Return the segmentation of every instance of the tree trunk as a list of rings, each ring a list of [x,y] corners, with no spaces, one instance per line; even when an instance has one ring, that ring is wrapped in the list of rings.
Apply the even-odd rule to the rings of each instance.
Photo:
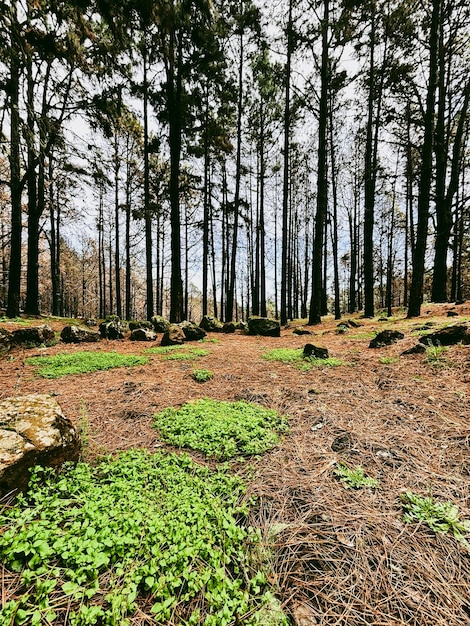
[[[283,153],[283,185],[282,208],[282,235],[281,252],[280,321],[281,325],[286,325],[288,317],[287,305],[288,299],[288,273],[289,253],[288,249],[289,243],[288,233],[289,221],[289,196],[290,178],[289,174],[290,170],[289,161],[290,137],[291,115],[290,105],[291,71],[291,60],[294,46],[292,13],[293,9],[293,0],[289,0],[287,30],[287,55],[285,73],[285,92],[284,115],[284,125],[283,132],[284,136]]]
[[[16,11],[16,3],[12,2],[10,10],[12,27],[10,33],[10,110],[10,152],[9,156],[10,166],[11,225],[9,274],[8,289],[8,299],[6,315],[10,318],[19,317],[20,309],[21,269],[22,265],[21,250],[22,226],[22,191],[20,161],[20,126],[19,103],[19,79],[21,66],[20,61],[18,25]]]
[[[152,214],[150,204],[149,148],[148,109],[148,85],[147,72],[148,68],[147,51],[147,47],[145,44],[143,55],[143,108],[144,142],[144,210],[145,232],[146,283],[146,305],[147,319],[150,320],[154,314],[154,300],[153,277],[152,222]],[[145,31],[144,36],[146,37]]]
[[[175,40],[176,34],[171,32],[169,58],[166,71],[167,77],[167,91],[169,134],[170,162],[170,181],[169,185],[170,205],[171,240],[171,266],[170,289],[170,321],[177,323],[183,321],[183,290],[181,260],[181,226],[179,180],[180,176],[180,165],[182,141],[182,87],[182,58],[181,39]]]
[[[458,188],[459,175],[462,165],[462,146],[470,97],[470,80],[464,90],[464,100],[458,116],[458,123],[454,139],[450,178],[446,192],[445,187],[447,168],[447,147],[448,141],[445,140],[444,119],[444,112],[439,112],[435,136],[436,170],[436,209],[437,227],[432,288],[432,302],[447,302],[447,256],[452,227],[452,204]],[[445,107],[445,94],[441,78],[439,78],[439,109]]]
[[[437,80],[438,41],[439,25],[441,17],[441,0],[433,0],[433,6],[431,20],[429,44],[429,72],[424,123],[424,133],[422,149],[417,212],[418,216],[415,251],[413,261],[413,273],[410,291],[408,318],[416,317],[420,315],[423,296],[424,278],[430,204],[430,198],[432,179],[432,169],[435,104],[435,95]]]
[[[244,49],[243,32],[240,35],[240,52],[238,74],[238,80],[237,127],[236,166],[235,180],[234,213],[229,275],[225,312],[225,320],[230,321],[233,319],[236,275],[236,263],[238,239],[238,231],[240,204],[241,164],[241,145],[242,123],[243,97],[243,75]]]
[[[317,201],[316,205],[315,230],[313,258],[313,270],[312,291],[309,316],[309,324],[321,324],[322,300],[322,289],[327,286],[322,284],[322,267],[324,224],[326,219],[328,198],[327,165],[327,140],[328,106],[329,63],[328,50],[329,8],[329,0],[324,0],[324,13],[322,23],[322,54],[320,76],[321,80],[318,131]]]

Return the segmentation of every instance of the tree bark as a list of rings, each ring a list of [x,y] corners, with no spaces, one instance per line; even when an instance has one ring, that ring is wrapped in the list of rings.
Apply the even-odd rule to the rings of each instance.
[[[420,315],[423,296],[425,261],[427,242],[433,163],[432,164],[433,152],[434,118],[435,112],[435,96],[437,81],[439,23],[441,18],[441,0],[433,0],[429,42],[429,72],[424,121],[424,134],[421,155],[421,162],[417,211],[418,217],[416,232],[416,241],[413,262],[413,272],[410,291],[408,318],[416,317]]]

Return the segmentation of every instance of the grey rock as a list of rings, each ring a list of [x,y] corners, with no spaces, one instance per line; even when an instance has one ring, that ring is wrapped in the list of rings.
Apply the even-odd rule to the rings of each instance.
[[[137,328],[131,331],[130,340],[133,341],[147,341],[149,342],[157,340],[157,335],[155,331],[151,329],[145,328]]]
[[[25,347],[35,347],[43,345],[51,345],[56,342],[55,333],[49,325],[45,324],[40,326],[18,329],[11,332],[11,344],[13,345]]]
[[[390,345],[404,338],[404,334],[401,331],[385,330],[378,333],[375,338],[371,340],[369,344],[369,348],[378,348]]]
[[[168,329],[170,326],[170,322],[163,317],[159,315],[156,315],[151,318],[151,322],[156,333],[165,333]]]
[[[420,354],[425,353],[426,349],[424,345],[420,343],[419,343],[414,346],[408,349],[401,353],[402,355],[403,356],[416,354]]]
[[[57,401],[49,395],[41,394],[33,394],[24,396],[8,398],[0,402],[0,494],[26,488],[29,478],[29,469],[36,465],[51,466],[58,469],[65,461],[77,461],[80,451],[80,443],[79,438],[72,424],[64,415]]]
[[[61,334],[61,338],[63,342],[68,343],[75,343],[96,342],[100,341],[101,337],[100,332],[83,327],[74,325],[68,325],[63,328]]]
[[[108,318],[99,325],[99,330],[101,337],[105,339],[112,340],[123,339],[125,335],[125,326],[117,316],[111,316]]]
[[[254,316],[248,319],[248,333],[251,335],[255,335],[275,337],[280,337],[281,331],[280,326],[280,322],[271,318],[259,317]]]
[[[309,343],[304,346],[303,353],[303,357],[306,358],[325,359],[329,358],[329,354],[327,348],[316,346],[313,344]]]
[[[154,327],[151,321],[145,320],[138,320],[136,321],[129,321],[128,325],[131,332],[132,331],[138,329],[143,329],[154,330]]]
[[[213,316],[205,315],[202,319],[199,325],[203,329],[208,332],[222,332],[224,329],[224,324],[219,320]]]
[[[161,345],[164,346],[179,345],[183,344],[185,340],[185,336],[182,328],[178,325],[174,324],[170,324],[169,328],[164,333],[161,341]]]
[[[466,345],[470,343],[470,333],[469,326],[462,324],[457,324],[426,335],[420,338],[419,341],[424,344],[427,345],[443,346],[454,345],[461,342],[461,343]]]
[[[207,334],[205,330],[199,326],[189,321],[184,321],[179,324],[184,333],[185,341],[198,341],[204,338]]]

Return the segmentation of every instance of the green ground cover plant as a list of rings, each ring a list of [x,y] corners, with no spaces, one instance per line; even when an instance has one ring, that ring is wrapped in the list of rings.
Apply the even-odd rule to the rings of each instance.
[[[44,378],[53,379],[73,374],[78,374],[89,373],[100,370],[107,370],[118,367],[131,367],[139,365],[144,365],[148,363],[148,357],[129,355],[124,355],[113,352],[108,353],[104,352],[89,352],[85,351],[68,354],[59,354],[52,356],[41,356],[26,358],[24,363],[35,366],[38,375]]]
[[[19,317],[11,318],[4,316],[0,316],[0,323],[12,323],[26,326],[31,324],[33,320],[26,319]]]
[[[186,345],[171,345],[169,346],[159,346],[147,348],[144,351],[145,354],[154,354],[158,355],[161,354],[165,355],[173,352],[179,350],[186,348]]]
[[[191,377],[197,382],[201,382],[199,383],[206,382],[212,379],[214,375],[212,371],[205,369],[196,369],[191,373]]]
[[[444,502],[435,500],[432,496],[421,496],[410,491],[406,491],[401,497],[401,503],[405,512],[403,518],[406,523],[423,522],[432,530],[437,533],[444,533],[451,532],[458,541],[470,552],[470,544],[463,535],[470,533],[470,520],[461,520],[458,507],[450,501]]]
[[[294,365],[303,371],[307,371],[314,367],[335,367],[347,364],[339,359],[333,358],[320,359],[312,357],[303,357],[303,349],[283,348],[276,348],[262,353],[262,358],[269,361],[275,361]]]
[[[382,364],[393,364],[398,362],[400,360],[396,357],[388,357],[384,356],[379,359],[379,362]]]
[[[353,470],[343,463],[338,463],[333,472],[335,474],[346,489],[376,488],[380,487],[379,480],[366,476],[362,467],[357,465]]]
[[[15,504],[0,513],[0,557],[5,567],[21,575],[21,593],[6,603],[0,613],[0,623],[5,626],[21,625],[128,626],[145,613],[145,622],[161,626],[168,624],[219,626],[234,624],[252,626],[266,624],[263,616],[274,599],[262,570],[251,567],[250,547],[259,544],[260,534],[242,525],[250,505],[241,502],[246,488],[241,478],[229,475],[226,467],[208,468],[193,463],[188,456],[132,450],[106,459],[95,467],[83,462],[66,466],[58,476],[51,470],[35,468],[28,493],[19,496]],[[275,625],[287,624],[285,617],[280,617]]]
[[[192,348],[184,352],[172,352],[166,356],[166,360],[194,360],[209,355],[210,351],[206,349],[200,348]]]
[[[279,435],[288,429],[287,420],[284,416],[280,416],[276,411],[243,401],[234,402],[218,401],[206,398],[186,404],[179,408],[168,408],[154,416],[154,426],[159,430],[160,436],[166,442],[179,447],[199,450],[209,457],[224,460],[241,455],[253,455],[263,453],[278,444],[280,440]]]

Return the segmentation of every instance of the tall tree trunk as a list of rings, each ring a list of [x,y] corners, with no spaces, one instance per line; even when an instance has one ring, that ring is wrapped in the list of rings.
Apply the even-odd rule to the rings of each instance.
[[[458,122],[454,140],[449,184],[446,191],[445,187],[447,168],[447,147],[448,141],[445,140],[444,125],[444,112],[438,114],[437,126],[440,131],[435,133],[436,171],[436,208],[437,228],[433,271],[432,294],[432,302],[445,302],[447,298],[447,256],[452,227],[452,204],[458,189],[459,174],[462,166],[462,146],[470,98],[470,80],[465,86],[463,104],[458,116]],[[445,99],[444,89],[441,85],[441,78],[439,78],[439,102]]]
[[[240,205],[241,165],[241,146],[242,124],[243,98],[243,78],[244,56],[244,50],[243,31],[240,34],[240,43],[238,77],[237,125],[236,169],[235,178],[234,213],[229,275],[227,292],[226,296],[225,321],[230,321],[233,319],[236,275],[236,263],[238,239],[238,232]]]
[[[208,283],[209,261],[209,204],[210,200],[209,185],[209,170],[210,166],[209,147],[209,91],[208,84],[206,84],[205,103],[205,116],[204,139],[204,177],[203,200],[203,244],[202,267],[202,315],[205,316],[208,312]]]
[[[181,224],[179,184],[182,141],[182,109],[183,105],[182,80],[182,59],[181,38],[175,41],[176,33],[170,33],[170,53],[166,71],[167,75],[167,89],[170,157],[170,181],[169,185],[170,203],[171,245],[170,309],[170,321],[177,323],[183,321],[183,288],[181,262]]]
[[[21,250],[22,228],[22,190],[20,160],[20,126],[19,103],[19,80],[21,67],[19,47],[19,38],[16,2],[12,2],[10,9],[12,27],[10,33],[10,150],[9,158],[10,164],[11,227],[8,291],[8,299],[6,315],[10,318],[18,317],[20,310],[21,271],[22,265]]]
[[[125,311],[126,319],[130,321],[133,317],[132,312],[131,281],[131,253],[130,249],[131,243],[131,238],[130,234],[131,230],[131,177],[130,164],[128,160],[126,176],[126,192],[125,215],[125,295]]]
[[[283,129],[284,140],[283,145],[283,184],[282,207],[282,235],[281,254],[280,319],[281,326],[287,324],[288,314],[287,308],[288,300],[288,296],[289,274],[288,269],[289,257],[289,240],[288,236],[289,220],[289,211],[290,205],[289,200],[290,178],[289,152],[290,148],[291,110],[290,96],[291,82],[291,62],[294,44],[292,11],[293,13],[293,0],[289,0],[287,30],[287,55],[285,71],[285,95]]]
[[[373,157],[373,139],[374,105],[376,95],[375,64],[376,19],[375,8],[375,2],[371,2],[372,12],[370,29],[369,54],[370,52],[369,67],[368,116],[367,122],[365,156],[364,183],[364,249],[363,258],[364,280],[364,313],[366,317],[374,317],[374,274],[373,251],[374,216],[375,192],[375,175]]]
[[[261,116],[260,156],[259,179],[259,214],[258,231],[259,251],[260,263],[259,267],[260,305],[260,314],[263,318],[267,316],[266,295],[266,271],[265,258],[266,254],[265,233],[265,146],[264,119],[263,113]]]
[[[147,74],[148,70],[147,47],[145,44],[143,55],[143,108],[144,142],[144,210],[145,232],[146,283],[146,305],[147,319],[150,320],[154,314],[153,268],[152,217],[152,213],[150,204],[149,145],[148,112],[148,79]],[[146,34],[144,30],[144,36],[146,39]]]
[[[115,227],[115,242],[114,261],[116,297],[116,312],[117,316],[122,317],[121,279],[120,274],[121,270],[120,265],[120,230],[119,191],[119,181],[120,161],[121,161],[119,152],[118,129],[115,127],[114,148],[114,205]]]
[[[334,281],[334,311],[336,320],[341,319],[340,281],[339,276],[338,241],[338,202],[336,168],[336,158],[334,141],[333,122],[333,104],[330,100],[329,113],[330,158],[331,164],[331,180],[333,207],[332,222],[332,247],[333,259]]]
[[[313,257],[313,270],[312,291],[309,316],[309,324],[316,324],[321,323],[322,303],[322,289],[327,286],[322,284],[322,267],[324,225],[327,213],[328,197],[327,166],[327,140],[328,106],[329,63],[328,50],[329,8],[329,0],[323,0],[324,12],[322,22],[322,53],[320,75],[321,83],[318,128],[318,154],[317,187],[317,197],[315,221],[315,231]]]
[[[28,53],[26,67],[27,89],[27,168],[26,172],[28,200],[27,241],[28,239],[25,314],[33,315],[39,315],[38,270],[39,240],[39,222],[40,216],[37,204],[38,200],[37,183],[35,139],[36,135],[34,103],[34,97],[35,85],[33,79],[32,57]],[[42,145],[39,141],[39,151]]]
[[[421,155],[421,164],[419,182],[419,188],[417,212],[418,216],[415,251],[413,261],[413,272],[409,299],[408,318],[416,317],[420,315],[423,296],[424,278],[430,204],[430,199],[432,179],[432,170],[435,105],[435,95],[437,82],[439,25],[441,17],[441,0],[433,0],[433,6],[431,19],[429,43],[429,72],[424,121],[424,134]]]

